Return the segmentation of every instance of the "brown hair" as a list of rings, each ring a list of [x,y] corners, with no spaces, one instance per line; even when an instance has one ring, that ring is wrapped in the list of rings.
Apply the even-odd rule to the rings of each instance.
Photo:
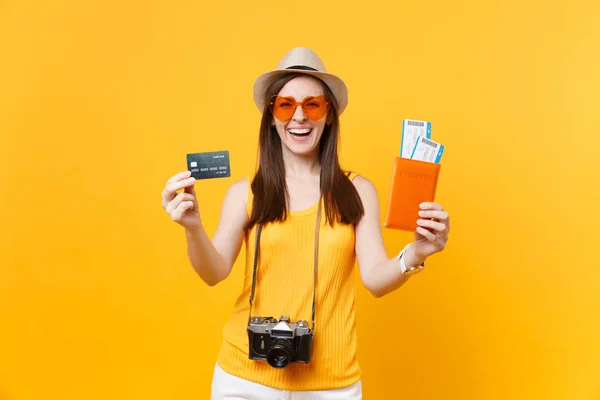
[[[263,111],[259,137],[259,156],[258,169],[252,181],[253,203],[250,217],[244,227],[244,231],[248,231],[256,224],[265,224],[269,222],[284,221],[287,216],[287,206],[289,202],[289,195],[286,183],[281,139],[271,124],[273,117],[268,102]],[[352,182],[340,167],[338,155],[339,120],[336,101],[329,87],[322,82],[325,96],[330,102],[326,126],[320,139],[319,148],[321,195],[324,201],[324,208],[327,222],[332,226],[337,222],[345,224],[356,224],[364,214],[364,209],[358,193]],[[269,99],[280,91],[286,83],[295,78],[304,75],[299,73],[292,73],[283,75],[274,81],[267,90],[266,98]]]

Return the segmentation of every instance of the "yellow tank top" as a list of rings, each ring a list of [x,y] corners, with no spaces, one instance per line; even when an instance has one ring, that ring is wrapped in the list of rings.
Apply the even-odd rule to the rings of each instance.
[[[217,361],[223,370],[235,376],[264,385],[284,390],[321,390],[341,388],[354,384],[360,379],[361,373],[356,354],[354,265],[356,260],[354,225],[335,224],[332,228],[326,221],[323,208],[319,241],[319,255],[314,336],[310,364],[293,362],[284,368],[273,368],[265,361],[248,359],[248,337],[246,332],[253,268],[256,226],[245,237],[246,255],[244,284],[230,317],[223,330],[223,341]],[[279,223],[271,223],[264,226],[261,234],[260,253],[252,315],[271,316],[277,319],[284,315],[295,321],[302,319],[311,322],[314,272],[314,237],[318,203],[305,210],[289,212],[286,221]],[[252,191],[248,190],[248,216],[252,206]],[[357,174],[351,173],[348,178],[353,179]]]

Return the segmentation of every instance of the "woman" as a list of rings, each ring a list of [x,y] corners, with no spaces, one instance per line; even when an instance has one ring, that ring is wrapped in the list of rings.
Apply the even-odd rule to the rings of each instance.
[[[215,369],[212,387],[212,399],[362,399],[361,374],[356,355],[353,266],[357,259],[362,282],[374,296],[380,297],[398,288],[420,269],[427,257],[444,249],[448,238],[449,216],[438,203],[422,203],[415,240],[391,260],[387,255],[381,232],[379,200],[374,186],[368,179],[342,170],[338,160],[339,117],[347,103],[347,89],[341,78],[327,72],[318,56],[308,48],[294,48],[282,59],[277,69],[261,75],[254,84],[255,102],[263,114],[259,139],[259,166],[255,177],[234,182],[225,196],[218,227],[211,242],[203,227],[194,188],[194,181],[189,172],[182,172],[169,179],[163,192],[163,206],[174,221],[183,226],[187,234],[189,258],[195,270],[208,285],[215,285],[229,275],[244,240],[247,248],[244,284],[231,316],[223,331],[223,342]],[[287,327],[304,341],[295,348],[276,342],[264,328],[264,320],[248,316],[264,317],[273,334]],[[289,321],[282,325],[278,319],[289,315]]]

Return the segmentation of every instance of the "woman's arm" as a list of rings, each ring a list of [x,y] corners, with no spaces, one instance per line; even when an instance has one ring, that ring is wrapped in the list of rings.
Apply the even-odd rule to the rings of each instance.
[[[380,209],[378,196],[374,185],[367,179],[361,176],[356,176],[353,181],[362,201],[364,209],[364,215],[355,228],[356,240],[355,246],[361,279],[366,288],[376,297],[381,297],[395,290],[409,279],[402,272],[399,261],[395,257],[390,259],[384,246],[380,220]],[[410,246],[405,255],[405,262],[407,266],[413,266],[422,263],[425,259],[416,257],[413,250],[414,246]]]
[[[186,229],[186,233],[188,248],[188,256],[194,269],[208,286],[213,286],[228,277],[239,254],[244,235],[243,228],[248,218],[246,208],[248,184],[248,179],[242,179],[233,183],[228,190],[224,199],[221,209],[220,220],[212,241],[209,238],[202,224],[197,228],[193,230]]]

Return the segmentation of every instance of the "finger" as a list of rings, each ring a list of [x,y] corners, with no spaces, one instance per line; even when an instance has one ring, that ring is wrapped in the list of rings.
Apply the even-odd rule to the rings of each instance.
[[[182,192],[177,195],[172,201],[170,201],[166,208],[167,213],[171,214],[182,202],[187,201],[192,201],[192,202],[196,199],[193,195]]]
[[[417,222],[418,225],[425,228],[429,228],[443,235],[443,234],[447,233],[447,226],[444,224],[440,222],[429,220],[419,219]]]
[[[172,219],[177,222],[181,221],[184,215],[188,210],[192,209],[194,205],[192,201],[183,201],[175,210],[171,215]]]
[[[194,184],[196,180],[192,177],[184,179],[178,181],[167,183],[162,195],[163,199],[169,201],[175,197],[175,193],[179,190]]]
[[[443,211],[443,207],[439,204],[434,202],[424,202],[420,204],[420,208],[424,210],[436,210]]]
[[[168,202],[165,208],[167,212],[170,216],[183,200],[182,196],[179,195],[181,194],[177,194],[172,200]]]
[[[444,211],[432,210],[422,210],[417,214],[421,217],[426,218],[432,218],[436,219],[440,221],[445,221],[449,220],[449,216],[448,212]]]
[[[168,179],[167,183],[171,183],[187,178],[191,176],[191,171],[187,170],[189,171],[180,172]]]
[[[195,180],[194,183],[191,185],[186,187],[184,191],[186,193],[188,193],[194,196],[195,197],[196,195],[195,186]]]
[[[424,228],[419,226],[416,230],[418,230],[416,231],[425,237],[425,238],[431,242],[435,242],[437,238],[437,236],[433,233]]]
[[[183,188],[194,184],[195,182],[195,178],[191,177],[177,181],[173,182],[167,184],[165,189],[171,192],[174,192]]]

